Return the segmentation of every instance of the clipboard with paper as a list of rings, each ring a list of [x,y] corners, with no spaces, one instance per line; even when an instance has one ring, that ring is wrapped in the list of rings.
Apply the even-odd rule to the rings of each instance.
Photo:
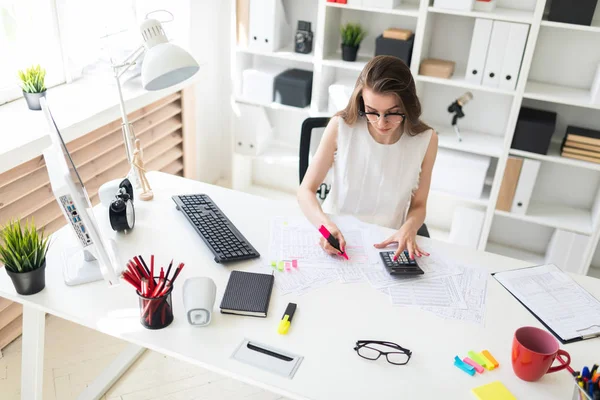
[[[500,272],[493,274],[494,278],[520,302],[558,339],[564,344],[592,338],[600,336],[600,301],[593,296],[578,284],[567,274],[554,265],[551,264]]]

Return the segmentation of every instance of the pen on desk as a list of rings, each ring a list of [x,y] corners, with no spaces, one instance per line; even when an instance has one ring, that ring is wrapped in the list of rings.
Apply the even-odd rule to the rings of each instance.
[[[319,231],[322,235],[328,242],[328,243],[338,251],[339,251],[341,256],[343,257],[347,260],[349,259],[347,255],[340,247],[339,241],[330,233],[324,225],[320,226]]]

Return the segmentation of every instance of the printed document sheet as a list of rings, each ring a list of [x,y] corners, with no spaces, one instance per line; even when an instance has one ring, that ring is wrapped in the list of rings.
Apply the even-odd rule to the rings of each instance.
[[[564,341],[600,335],[600,301],[594,297],[580,286],[568,275],[553,264],[496,273],[494,277],[499,282],[540,319],[557,335]]]

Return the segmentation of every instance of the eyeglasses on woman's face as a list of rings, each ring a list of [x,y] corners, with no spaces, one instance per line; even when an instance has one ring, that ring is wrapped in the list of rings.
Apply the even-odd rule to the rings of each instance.
[[[383,356],[386,358],[389,363],[396,365],[403,365],[407,364],[411,357],[412,353],[410,350],[404,348],[399,345],[392,342],[368,340],[358,340],[354,349],[360,357],[370,360],[376,360]]]
[[[378,123],[382,117],[385,123],[398,124],[402,123],[405,119],[405,114],[396,112],[381,114],[377,112],[368,112],[360,111],[360,115],[366,118],[369,123]]]

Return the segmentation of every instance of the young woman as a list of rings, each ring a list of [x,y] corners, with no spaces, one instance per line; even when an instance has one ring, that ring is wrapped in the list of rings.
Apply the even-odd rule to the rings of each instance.
[[[298,201],[305,216],[317,227],[324,225],[338,240],[343,251],[346,244],[342,233],[325,213],[353,215],[365,222],[386,226],[398,230],[391,236],[374,247],[383,248],[393,243],[399,243],[394,258],[406,249],[412,259],[429,254],[422,250],[415,241],[417,233],[424,223],[432,171],[438,147],[438,138],[434,131],[420,120],[421,107],[410,70],[405,63],[395,57],[379,56],[372,59],[361,72],[350,100],[346,108],[335,115],[328,124],[316,153],[311,162],[298,192]],[[330,193],[321,207],[315,193],[332,166],[333,180]],[[319,244],[329,253],[334,255],[339,253],[322,237]]]

